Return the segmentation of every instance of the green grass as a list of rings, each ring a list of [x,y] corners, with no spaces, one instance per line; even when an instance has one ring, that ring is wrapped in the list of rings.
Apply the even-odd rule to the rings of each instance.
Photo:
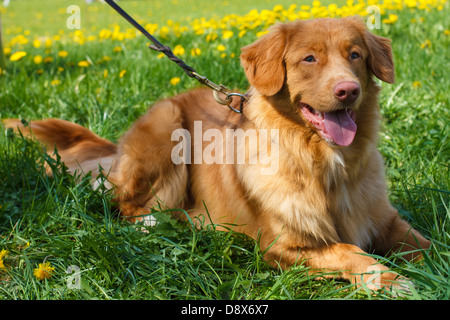
[[[4,130],[0,137],[0,251],[5,248],[10,252],[4,260],[7,269],[0,271],[0,299],[315,299],[393,299],[389,293],[370,294],[345,282],[334,280],[315,281],[307,277],[304,266],[300,265],[287,271],[273,270],[264,263],[257,242],[237,233],[216,231],[213,225],[195,229],[191,223],[183,223],[172,220],[167,213],[158,213],[161,224],[142,233],[141,227],[120,220],[110,202],[111,194],[103,189],[91,190],[87,178],[76,180],[66,173],[58,162],[48,158],[38,144]],[[400,256],[382,260],[396,271],[410,278],[417,286],[406,299],[450,299],[450,248],[449,105],[448,52],[449,36],[443,31],[448,29],[448,3],[442,11],[434,10],[430,12],[402,10],[398,12],[398,21],[392,25],[385,24],[376,32],[392,39],[398,80],[392,85],[383,84],[380,102],[384,119],[379,148],[385,158],[391,200],[404,218],[434,242],[423,263],[404,262]],[[146,48],[147,39],[141,38],[125,41],[87,42],[83,44],[57,42],[48,50],[27,44],[21,48],[29,54],[19,62],[8,62],[7,70],[0,76],[0,118],[22,118],[27,120],[54,117],[74,121],[113,141],[117,141],[127,128],[157,100],[198,86],[174,65]],[[248,85],[239,64],[239,48],[251,42],[257,37],[253,34],[210,43],[189,31],[180,38],[170,36],[163,42],[172,47],[180,43],[186,50],[185,61],[212,80],[245,90]],[[15,24],[10,12],[21,16],[23,30],[28,29],[34,34],[57,34],[60,24],[51,22],[46,32],[31,17],[32,9],[22,14],[21,6],[35,2],[17,1],[17,10],[12,7],[3,16],[3,31]],[[162,23],[169,17],[175,21],[185,19],[181,0],[179,6],[165,7],[167,13],[151,16]],[[271,8],[277,3],[241,2],[229,0],[229,5],[242,14],[253,8]],[[33,270],[44,261],[50,261],[55,270],[52,279],[38,281],[33,275]],[[67,288],[68,266],[79,266],[81,273],[81,290]],[[224,9],[208,4],[201,16],[224,16]],[[53,62],[36,65],[32,59],[35,55],[52,56]],[[123,2],[133,17],[147,11]],[[109,21],[105,16],[96,19],[97,33]],[[41,9],[58,10],[48,1],[39,1]],[[216,48],[219,43],[225,44],[227,57],[223,58]],[[87,70],[76,66],[80,60],[93,61]],[[189,56],[190,49],[197,47],[203,51],[199,57]],[[53,169],[52,177],[45,176],[45,162]],[[169,81],[172,77],[181,77],[179,85],[172,86]],[[59,50],[69,51],[68,58],[58,57]],[[4,34],[4,43],[9,42],[15,34]],[[432,46],[420,47],[428,39]],[[66,7],[69,2],[60,2],[60,8]],[[119,53],[112,50],[117,46],[123,48]],[[118,76],[121,70],[127,70],[123,77]],[[55,79],[61,82],[57,85],[51,85]],[[192,7],[195,2],[182,2]]]
[[[87,5],[84,0],[59,0],[55,1],[47,0],[40,1],[24,0],[12,0],[15,2],[4,16],[4,27],[12,26],[33,32],[42,36],[47,35],[54,35],[54,31],[63,30],[67,32],[66,21],[69,16],[66,11],[69,5],[79,5],[81,12],[81,26],[87,30],[98,31],[113,24],[117,24],[124,28],[128,28],[130,24],[106,4],[95,3],[91,5]],[[258,1],[214,0],[209,1],[201,0],[153,0],[149,1],[137,0],[126,0],[117,2],[123,9],[131,14],[134,19],[161,25],[165,25],[169,19],[184,24],[196,19],[203,18],[209,19],[214,18],[219,19],[228,14],[234,14],[243,15],[254,9],[260,10],[265,9],[271,10],[274,6],[279,4],[287,8],[293,3],[311,5],[312,1],[304,0],[299,1],[285,0],[262,0]],[[343,0],[334,1],[330,0],[323,0],[323,4],[335,3],[344,4]],[[17,21],[26,21],[26,24],[18,24]],[[53,27],[48,29],[48,23]]]

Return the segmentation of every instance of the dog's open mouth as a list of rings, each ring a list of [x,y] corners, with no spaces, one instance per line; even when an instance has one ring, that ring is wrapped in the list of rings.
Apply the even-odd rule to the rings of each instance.
[[[355,122],[356,120],[356,113],[351,109],[347,108],[331,112],[320,112],[308,105],[303,103],[300,103],[301,110],[303,115],[317,130],[325,140],[341,146],[347,146],[352,143],[356,134],[357,126]]]

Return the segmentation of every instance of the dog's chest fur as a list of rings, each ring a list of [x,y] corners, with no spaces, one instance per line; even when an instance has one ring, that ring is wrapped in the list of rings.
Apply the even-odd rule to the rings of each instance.
[[[366,157],[359,157],[358,163],[348,163],[346,157],[338,150],[328,149],[322,156],[322,160],[316,163],[315,156],[305,152],[299,152],[294,159],[291,151],[284,150],[280,145],[280,167],[276,177],[261,175],[258,166],[246,166],[238,170],[245,188],[262,210],[264,216],[277,222],[272,224],[274,229],[282,227],[285,231],[295,235],[298,241],[310,246],[322,245],[341,242],[353,244],[363,248],[368,247],[376,233],[373,222],[369,214],[372,191],[363,180],[371,177],[364,172],[368,164],[363,161]],[[349,171],[354,175],[356,171],[361,172],[356,176],[350,176]],[[375,181],[371,187],[378,187]],[[355,170],[355,166],[360,166],[360,170]],[[350,165],[352,170],[348,170]]]

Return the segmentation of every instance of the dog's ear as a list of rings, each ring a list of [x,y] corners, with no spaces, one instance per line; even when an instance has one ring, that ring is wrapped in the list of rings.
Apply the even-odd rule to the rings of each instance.
[[[394,83],[395,79],[395,73],[392,52],[391,45],[391,41],[389,39],[375,35],[366,30],[366,34],[365,38],[366,44],[369,50],[368,65],[371,70],[376,77],[385,82],[390,83]]]
[[[247,78],[252,86],[256,88],[261,95],[268,96],[272,96],[279,92],[284,84],[286,69],[285,70],[284,56],[287,40],[287,34],[286,27],[280,24],[272,28],[271,31],[252,44],[241,49],[241,63],[244,69]]]

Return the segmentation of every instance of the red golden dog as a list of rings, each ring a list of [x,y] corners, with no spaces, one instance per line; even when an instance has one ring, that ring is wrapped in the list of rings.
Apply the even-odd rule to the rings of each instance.
[[[186,209],[192,217],[209,214],[210,222],[223,225],[233,225],[233,229],[260,240],[262,249],[267,249],[265,257],[272,265],[287,268],[302,261],[314,271],[338,272],[341,277],[359,284],[365,283],[374,288],[393,285],[397,275],[364,252],[381,253],[411,251],[405,257],[412,260],[420,256],[416,248],[428,248],[430,243],[399,216],[388,200],[383,162],[377,146],[380,115],[377,99],[379,89],[373,77],[389,83],[394,82],[394,68],[389,40],[369,33],[362,21],[356,18],[320,19],[275,25],[270,32],[252,44],[242,49],[241,60],[246,76],[251,85],[248,102],[244,106],[242,115],[230,112],[228,108],[217,104],[208,89],[197,89],[157,103],[126,133],[117,145],[103,139],[81,126],[61,120],[32,121],[26,130],[18,120],[5,120],[6,125],[30,132],[52,150],[56,146],[61,157],[70,170],[92,171],[95,178],[100,164],[115,190],[115,198],[123,216],[153,224],[151,209],[162,204],[168,207]],[[243,161],[225,161],[230,152],[243,152]],[[370,282],[374,268],[382,271],[376,284]],[[216,161],[191,160],[195,156],[212,155]],[[235,143],[237,133],[245,135]],[[184,135],[174,139],[174,131]],[[184,157],[174,162],[174,154]],[[254,143],[246,143],[255,137]]]

